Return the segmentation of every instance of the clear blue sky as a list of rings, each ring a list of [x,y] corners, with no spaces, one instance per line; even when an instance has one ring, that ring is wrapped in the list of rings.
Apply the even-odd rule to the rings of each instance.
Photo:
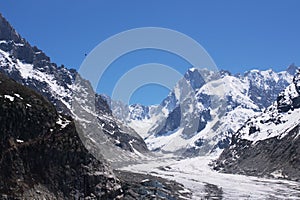
[[[53,62],[64,65],[70,68],[78,68],[85,57],[97,44],[115,34],[129,29],[148,26],[155,26],[173,29],[186,34],[200,43],[212,57],[219,68],[228,70],[234,73],[242,73],[252,68],[265,69],[272,68],[277,71],[285,69],[290,63],[300,64],[300,1],[295,0],[263,1],[258,0],[240,1],[208,1],[192,0],[188,1],[170,0],[160,1],[156,0],[146,1],[136,0],[118,1],[112,0],[108,1],[92,0],[53,0],[49,1],[33,0],[20,1],[0,0],[0,11],[22,36],[26,38],[32,45],[36,45],[50,56]],[[122,57],[113,64],[105,79],[100,82],[98,91],[110,94],[114,84],[126,71],[137,65],[150,62],[156,62],[178,67],[183,72],[189,67],[187,63],[173,55],[163,52],[149,50],[145,52],[136,52]],[[158,103],[169,92],[157,86],[148,86],[138,90],[133,96],[131,103],[139,102],[145,104]]]

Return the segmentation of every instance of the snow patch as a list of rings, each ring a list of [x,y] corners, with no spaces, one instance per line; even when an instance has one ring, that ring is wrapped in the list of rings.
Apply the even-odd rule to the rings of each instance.
[[[8,99],[12,102],[13,102],[15,97],[14,97],[10,95],[4,95],[4,98]]]
[[[69,120],[65,119],[60,116],[59,115],[58,121],[55,123],[61,126],[61,129],[63,129],[71,122]]]
[[[13,95],[17,97],[22,100],[24,99],[20,96],[21,95],[16,93]]]
[[[16,142],[19,143],[23,143],[25,141],[18,139],[16,139]]]

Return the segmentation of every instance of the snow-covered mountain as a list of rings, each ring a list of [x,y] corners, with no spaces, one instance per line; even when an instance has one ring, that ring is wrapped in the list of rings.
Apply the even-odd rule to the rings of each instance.
[[[151,150],[174,153],[187,156],[204,155],[210,153],[217,152],[229,145],[231,136],[251,117],[263,110],[273,102],[281,91],[292,82],[293,76],[297,68],[295,65],[291,65],[286,71],[278,72],[271,70],[262,71],[256,70],[252,70],[242,75],[232,75],[226,71],[215,72],[204,69],[190,68],[160,105],[150,107],[138,106],[136,110],[134,106],[124,106],[121,102],[111,110],[117,110],[116,115],[121,116],[124,121],[141,135]]]
[[[41,51],[37,47],[32,47],[23,39],[16,32],[0,14],[0,166],[0,199],[154,199],[188,199],[192,194],[186,191],[183,185],[170,180],[153,176],[149,174],[138,174],[126,171],[116,171],[110,166],[120,163],[131,164],[145,155],[149,155],[146,145],[140,136],[132,129],[113,117],[108,102],[109,98],[103,95],[95,94],[89,82],[81,78],[76,71],[67,69],[62,66],[58,67]],[[116,161],[111,164],[107,161]]]
[[[225,149],[216,163],[215,168],[223,172],[236,173],[264,176],[266,175],[278,178],[286,178],[300,181],[300,159],[299,155],[300,151],[300,135],[299,131],[300,123],[300,71],[295,76],[292,83],[283,91],[278,96],[276,101],[270,106],[262,112],[256,115],[250,119],[238,130],[237,134],[233,137],[231,145]]]
[[[83,131],[82,135],[88,137],[89,141],[85,140],[87,148],[93,143],[97,144],[99,148],[95,152],[102,154],[112,161],[117,160],[121,161],[126,160],[130,160],[139,155],[148,152],[147,148],[142,138],[132,129],[113,117],[110,109],[105,98],[101,95],[95,94],[91,85],[88,81],[83,79],[75,70],[68,69],[63,66],[58,67],[56,64],[51,62],[49,57],[36,47],[33,47],[13,29],[7,21],[0,15],[0,71],[23,85],[31,88],[44,96],[55,105],[59,112],[70,115],[76,119],[77,125],[81,127]]]
[[[36,47],[31,47],[9,24],[1,15],[0,17],[0,71],[22,84],[32,88],[43,95],[55,105],[58,111],[71,115],[80,123],[78,125],[91,140],[87,142],[87,146],[93,143],[100,145],[101,154],[106,155],[108,159],[121,161],[128,160],[147,152],[147,146],[153,150],[187,156],[204,155],[218,151],[229,145],[232,134],[238,131],[245,121],[260,112],[275,100],[279,92],[292,82],[293,74],[297,67],[292,65],[285,71],[277,73],[271,70],[262,71],[252,70],[242,75],[233,75],[226,71],[217,72],[204,69],[190,68],[178,82],[168,96],[164,99],[160,105],[146,106],[136,104],[128,106],[112,100],[108,96],[95,94],[89,82],[85,80],[74,70],[67,69],[63,66],[58,67],[40,50]]]

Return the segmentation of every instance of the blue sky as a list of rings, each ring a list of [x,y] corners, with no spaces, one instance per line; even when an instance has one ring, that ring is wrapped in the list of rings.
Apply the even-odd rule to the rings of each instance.
[[[252,68],[265,69],[272,68],[277,71],[284,70],[290,63],[300,64],[300,48],[300,14],[300,1],[295,0],[283,1],[261,1],[257,0],[247,1],[203,1],[193,0],[187,1],[171,0],[157,1],[159,0],[145,1],[136,0],[118,1],[112,0],[108,1],[90,0],[59,0],[43,1],[39,0],[13,1],[0,0],[0,11],[22,36],[26,38],[32,45],[36,45],[50,56],[53,62],[77,69],[83,61],[86,54],[102,41],[115,34],[129,29],[149,26],[170,28],[181,32],[191,37],[201,44],[209,53],[219,68],[228,70],[234,73],[242,73]],[[149,50],[148,51],[136,52],[126,55],[115,61],[109,69],[104,79],[100,82],[97,91],[111,94],[113,86],[120,77],[134,66],[151,62],[156,62],[166,64],[175,68],[183,73],[190,65],[176,56],[161,51]],[[138,89],[132,96],[131,103],[139,102],[145,104],[159,103],[169,91],[158,86],[148,86]]]

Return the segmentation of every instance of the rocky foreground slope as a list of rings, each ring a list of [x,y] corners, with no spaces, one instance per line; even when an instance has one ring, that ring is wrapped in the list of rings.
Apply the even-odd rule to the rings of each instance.
[[[120,193],[121,185],[104,159],[100,160],[96,160],[85,148],[81,142],[72,119],[58,113],[53,105],[52,105],[43,97],[32,90],[26,88],[11,80],[2,74],[0,74],[0,140],[1,144],[0,149],[0,192],[3,198],[20,198],[37,199],[48,198],[52,199],[61,198],[65,198],[70,199],[75,198],[92,196],[112,198],[116,196]]]
[[[97,159],[91,154],[87,150],[82,143],[80,134],[76,128],[73,119],[57,112],[54,106],[38,93],[19,84],[0,73],[0,191],[0,198],[3,199],[141,199],[139,198],[148,199],[154,198],[159,199],[180,199],[184,197],[188,197],[189,194],[181,194],[177,191],[183,190],[183,186],[174,182],[152,176],[119,171],[115,173],[105,159]]]

